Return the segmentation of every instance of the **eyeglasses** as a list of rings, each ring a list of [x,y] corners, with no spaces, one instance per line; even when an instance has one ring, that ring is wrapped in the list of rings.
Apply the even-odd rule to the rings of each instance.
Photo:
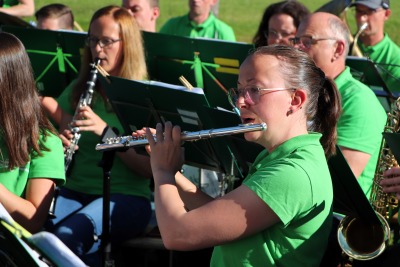
[[[284,39],[294,35],[296,33],[294,32],[290,33],[286,32],[280,32],[273,30],[263,31],[265,38],[276,39]]]
[[[234,107],[236,107],[236,104],[239,98],[239,97],[243,97],[246,101],[251,101],[251,104],[256,104],[260,101],[261,91],[269,91],[269,93],[286,90],[297,90],[293,88],[262,88],[255,86],[247,86],[249,87],[241,88],[233,88],[229,89],[228,94],[228,100],[230,104]],[[269,94],[267,93],[266,93],[262,95]]]
[[[373,9],[367,8],[363,10],[356,8],[355,7],[355,12],[356,16],[371,16],[371,15],[383,10],[384,10],[383,8]]]
[[[301,45],[308,49],[313,45],[314,45],[319,41],[332,40],[336,40],[337,42],[337,39],[333,38],[314,38],[310,36],[300,36],[302,37],[298,37],[290,38],[289,40],[292,45]]]
[[[122,39],[117,39],[115,40],[110,38],[106,38],[98,39],[99,38],[88,36],[85,41],[86,45],[92,48],[96,47],[97,45],[97,44],[102,48],[111,47],[111,45],[117,42],[122,41]]]

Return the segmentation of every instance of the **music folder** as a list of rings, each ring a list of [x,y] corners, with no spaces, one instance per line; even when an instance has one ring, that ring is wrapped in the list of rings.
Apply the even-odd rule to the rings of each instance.
[[[194,88],[190,90],[185,87],[156,81],[144,81],[130,80],[112,76],[104,77],[100,75],[99,80],[103,86],[114,111],[124,127],[125,135],[129,135],[134,131],[147,127],[155,128],[156,123],[164,123],[167,121],[171,121],[173,125],[179,125],[183,131],[191,132],[240,125],[240,119],[236,114],[227,110],[218,110],[211,108],[202,88]],[[225,173],[230,172],[231,162],[229,158],[232,154],[226,153],[229,150],[223,140],[224,137],[219,137],[218,141],[210,139],[205,139],[192,142],[186,142],[182,145],[185,147],[185,163],[193,166]]]
[[[81,63],[81,59],[84,46],[84,41],[87,35],[86,33],[74,31],[58,31],[44,30],[33,28],[28,28],[4,25],[0,28],[5,32],[13,34],[22,42],[28,54],[34,72],[36,85],[39,92],[42,96],[58,97],[68,84],[70,84],[78,75]]]
[[[359,218],[366,222],[380,224],[379,219],[357,181],[357,180],[338,146],[337,147],[337,154],[328,159],[328,164],[330,171],[332,180],[334,197],[333,202],[333,211],[341,214]]]
[[[147,64],[151,79],[173,84],[179,83],[179,78],[182,74],[193,86],[202,88],[211,106],[229,109],[230,105],[226,97],[228,88],[237,87],[237,76],[239,72],[239,66],[254,47],[252,44],[211,39],[201,38],[192,38],[159,33],[143,32],[143,38],[145,43]],[[159,48],[162,43],[162,49]]]

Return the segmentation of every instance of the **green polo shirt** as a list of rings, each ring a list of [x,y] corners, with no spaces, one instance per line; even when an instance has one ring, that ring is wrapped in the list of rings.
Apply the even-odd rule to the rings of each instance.
[[[83,131],[79,142],[79,148],[74,155],[74,162],[72,166],[70,175],[67,179],[66,187],[72,190],[83,193],[98,195],[103,194],[103,169],[97,165],[102,159],[103,153],[95,150],[95,146],[100,142],[100,137],[91,132]],[[145,178],[140,176],[135,173],[116,155],[112,166],[110,184],[110,189],[112,194],[117,193],[139,196],[149,198],[151,194],[150,189],[150,179]],[[122,134],[123,128],[115,113],[105,104],[102,98],[96,91],[93,96],[92,106],[92,110],[109,125],[118,129]],[[75,113],[75,109],[70,106],[70,99],[75,82],[72,82],[63,92],[57,100],[61,108],[66,112],[72,115]]]
[[[338,145],[369,154],[371,157],[362,173],[358,179],[358,181],[364,193],[369,198],[379,153],[380,146],[382,139],[382,134],[386,121],[387,116],[384,109],[375,95],[372,90],[362,83],[353,78],[348,67],[334,80],[341,94],[342,109],[342,113],[339,119],[337,131],[338,135]]]
[[[200,24],[197,24],[189,20],[189,14],[182,16],[172,18],[165,23],[160,30],[160,33],[195,38],[207,38],[218,39],[228,41],[236,41],[235,35],[233,29],[228,25],[222,21],[217,19],[211,12],[207,20]]]
[[[8,152],[2,139],[0,142],[0,149],[2,157],[0,163],[0,183],[4,185],[9,191],[18,196],[24,197],[26,186],[30,179],[41,178],[53,179],[56,184],[61,185],[65,183],[64,153],[60,137],[50,133],[47,137],[42,136],[40,137],[45,147],[49,149],[49,151],[42,150],[42,156],[38,156],[36,152],[32,152],[30,156],[30,161],[24,166],[18,167],[8,171]]]
[[[320,141],[321,133],[311,133],[295,137],[282,144],[269,154],[267,150],[262,151],[256,159],[243,183],[265,202],[280,218],[280,222],[256,234],[233,242],[215,247],[212,255],[211,266],[219,267],[246,266],[285,266],[289,267],[296,266],[318,266],[324,254],[331,228],[333,193],[331,178],[326,159]]]
[[[19,1],[17,0],[4,0],[3,3],[3,7],[7,8],[8,7],[14,6],[19,4]]]
[[[393,92],[400,92],[400,49],[390,38],[386,33],[384,37],[380,42],[373,46],[366,47],[359,41],[358,43],[363,55],[369,58],[374,62],[377,63],[377,67],[382,77],[389,89]]]

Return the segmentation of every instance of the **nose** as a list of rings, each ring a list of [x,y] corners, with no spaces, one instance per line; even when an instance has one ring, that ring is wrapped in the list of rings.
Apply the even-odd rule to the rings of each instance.
[[[286,38],[279,38],[277,41],[278,44],[289,45],[290,45],[290,43],[288,39]]]

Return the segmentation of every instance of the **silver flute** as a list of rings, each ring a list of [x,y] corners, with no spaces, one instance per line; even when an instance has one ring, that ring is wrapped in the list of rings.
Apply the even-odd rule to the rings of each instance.
[[[181,139],[183,141],[194,141],[216,137],[231,135],[249,132],[256,131],[263,131],[267,129],[266,123],[262,123],[260,124],[241,124],[237,126],[232,127],[204,130],[192,132],[182,132]],[[143,146],[148,144],[148,141],[145,137],[121,136],[107,139],[104,143],[97,144],[95,148],[98,151],[106,151],[124,148],[128,147]],[[153,136],[156,142],[156,137],[154,134]]]
[[[91,105],[92,100],[98,72],[97,67],[100,63],[100,59],[96,58],[94,62],[95,63],[91,63],[90,76],[87,82],[87,88],[81,95],[72,120],[75,120],[76,115],[78,114],[81,107]],[[77,145],[81,136],[80,132],[78,127],[69,127],[74,137],[70,141],[70,145],[66,148],[65,153],[65,171],[67,171],[72,161],[72,159],[76,149],[76,145]]]

